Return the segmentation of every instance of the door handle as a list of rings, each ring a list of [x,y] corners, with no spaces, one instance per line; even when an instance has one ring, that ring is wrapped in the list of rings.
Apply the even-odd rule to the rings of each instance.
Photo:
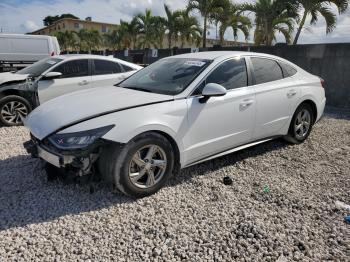
[[[88,83],[88,81],[86,80],[84,80],[78,83],[80,86],[87,85]]]
[[[252,99],[246,99],[244,100],[239,104],[240,110],[243,110],[247,108],[254,103],[254,100]]]
[[[289,90],[288,94],[287,92],[287,97],[290,98],[297,94],[297,91],[295,90]]]

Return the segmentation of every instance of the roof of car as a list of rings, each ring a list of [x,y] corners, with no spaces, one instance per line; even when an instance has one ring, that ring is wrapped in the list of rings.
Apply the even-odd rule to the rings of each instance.
[[[117,61],[126,65],[132,66],[132,67],[141,69],[142,67],[136,64],[132,63],[116,58],[115,58],[112,56],[93,55],[89,54],[66,54],[64,55],[59,55],[54,57],[57,58],[66,60],[81,59],[100,59]]]
[[[98,59],[96,58],[103,59],[116,59],[112,56],[104,56],[100,55],[84,54],[66,54],[62,55],[54,56],[57,58],[65,59],[65,60],[81,58],[94,59]]]
[[[223,57],[237,56],[242,55],[252,55],[270,57],[276,57],[272,55],[261,53],[250,52],[244,51],[204,51],[206,52],[189,53],[178,55],[172,56],[175,58],[185,58],[204,59],[212,60],[217,59]]]

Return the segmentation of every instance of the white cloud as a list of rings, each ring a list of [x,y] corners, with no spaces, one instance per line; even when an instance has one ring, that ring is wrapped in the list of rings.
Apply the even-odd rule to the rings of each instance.
[[[20,28],[24,29],[22,30],[28,32],[29,30],[29,32],[37,30],[37,29],[41,27],[37,25],[34,21],[28,20],[26,21],[20,25]]]
[[[34,0],[21,2],[15,1],[12,5],[10,1],[0,3],[0,27],[4,32],[23,33],[29,32],[43,26],[42,19],[48,15],[55,15],[65,13],[71,13],[83,19],[89,15],[96,21],[100,21],[112,23],[119,23],[120,19],[129,21],[133,15],[145,11],[145,9],[151,9],[154,15],[165,15],[163,4],[167,4],[173,9],[185,8],[187,1],[185,0],[83,0],[76,1],[70,0],[62,0],[48,1]],[[350,42],[350,10],[339,17],[336,29],[331,34],[325,35],[325,22],[321,17],[316,25],[310,26],[307,22],[306,27],[312,29],[309,31],[303,30],[298,43],[336,42]],[[215,25],[211,25],[209,37],[214,39],[216,36]],[[232,31],[228,30],[224,36],[228,39],[233,39]],[[277,34],[277,41],[284,41],[283,35]],[[243,36],[240,32],[239,37],[239,41],[245,41]],[[250,41],[253,41],[253,29],[250,35]],[[236,3],[246,2],[246,0],[236,0]],[[254,18],[253,14],[250,14],[250,18]],[[198,12],[193,13],[199,16]]]

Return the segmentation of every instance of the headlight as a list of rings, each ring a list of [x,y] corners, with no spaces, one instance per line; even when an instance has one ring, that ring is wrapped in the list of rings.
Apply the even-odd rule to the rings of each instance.
[[[51,135],[48,139],[52,144],[58,148],[63,149],[80,149],[88,146],[95,142],[98,139],[104,135],[114,127],[114,125],[111,125],[107,126],[95,129],[84,131],[74,133],[56,134]]]

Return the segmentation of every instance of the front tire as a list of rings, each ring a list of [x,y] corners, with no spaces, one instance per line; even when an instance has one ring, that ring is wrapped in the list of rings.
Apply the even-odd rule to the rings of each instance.
[[[173,149],[169,141],[164,137],[157,133],[152,132],[142,134],[133,139],[124,146],[113,146],[105,149],[100,158],[99,166],[103,177],[112,182],[116,185],[117,189],[127,195],[138,198],[148,196],[157,192],[167,181],[173,172],[174,164],[174,154]]]
[[[25,118],[30,112],[32,109],[30,104],[27,100],[22,97],[14,95],[10,95],[4,97],[0,99],[0,123],[5,126],[18,126],[23,124],[21,118]]]
[[[291,121],[287,136],[285,136],[285,140],[286,140],[291,143],[295,144],[299,144],[305,141],[309,135],[312,129],[312,127],[314,123],[313,111],[312,107],[308,104],[306,103],[302,103],[296,110]]]

